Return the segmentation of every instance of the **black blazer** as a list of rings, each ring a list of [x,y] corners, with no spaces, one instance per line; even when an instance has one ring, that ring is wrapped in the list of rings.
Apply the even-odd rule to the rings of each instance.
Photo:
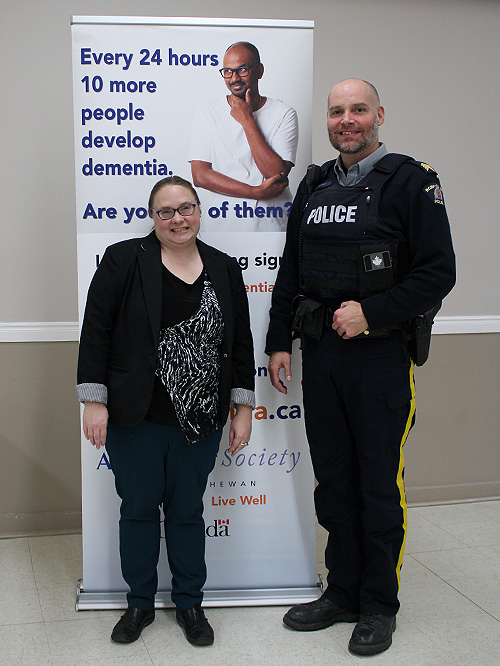
[[[108,390],[108,410],[110,423],[125,427],[137,425],[145,418],[150,405],[153,389],[160,329],[162,302],[162,273],[161,246],[153,230],[147,237],[123,241],[107,248],[89,288],[80,342],[77,384],[92,383],[105,385]],[[235,259],[197,239],[198,248],[205,268],[217,296],[224,320],[224,333],[221,352],[221,370],[219,390],[220,421],[223,425],[228,417],[231,388],[254,390],[254,366],[253,345],[249,319],[248,302],[240,268]]]

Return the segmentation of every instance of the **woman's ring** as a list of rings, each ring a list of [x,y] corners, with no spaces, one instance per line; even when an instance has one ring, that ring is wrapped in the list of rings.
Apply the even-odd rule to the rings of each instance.
[[[248,444],[248,442],[241,442],[240,445],[242,447],[247,446]]]

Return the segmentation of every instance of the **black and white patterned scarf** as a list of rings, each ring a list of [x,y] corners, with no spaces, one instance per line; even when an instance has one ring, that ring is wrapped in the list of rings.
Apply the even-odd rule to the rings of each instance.
[[[218,394],[220,370],[220,353],[224,327],[222,313],[214,290],[210,282],[205,279],[199,308],[191,317],[170,327],[161,329],[156,374],[166,388],[172,401],[178,421],[189,443],[193,443],[213,433],[219,426],[219,403]]]

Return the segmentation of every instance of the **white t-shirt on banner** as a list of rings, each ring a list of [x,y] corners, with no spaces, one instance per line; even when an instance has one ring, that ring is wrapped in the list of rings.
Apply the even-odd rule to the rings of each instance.
[[[188,159],[211,163],[213,170],[253,186],[259,185],[264,179],[255,162],[241,124],[231,117],[228,100],[224,97],[198,109],[194,117]],[[285,231],[292,198],[290,190],[287,186],[279,198],[265,200],[241,199],[201,189],[200,194],[203,212],[203,231]],[[298,122],[295,110],[278,99],[267,98],[265,104],[253,114],[257,125],[267,143],[283,160],[295,164],[298,139]]]

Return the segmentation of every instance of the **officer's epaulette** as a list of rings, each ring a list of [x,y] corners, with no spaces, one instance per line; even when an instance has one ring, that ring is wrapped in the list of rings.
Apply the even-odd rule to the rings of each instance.
[[[432,174],[436,174],[437,176],[437,172],[433,167],[426,163],[415,160],[413,160],[414,164],[426,172]]]
[[[391,173],[397,169],[404,163],[408,164],[412,164],[423,170],[427,173],[437,174],[436,170],[426,163],[416,160],[409,156],[396,153],[388,153],[379,160],[374,166],[376,170],[387,173]]]

